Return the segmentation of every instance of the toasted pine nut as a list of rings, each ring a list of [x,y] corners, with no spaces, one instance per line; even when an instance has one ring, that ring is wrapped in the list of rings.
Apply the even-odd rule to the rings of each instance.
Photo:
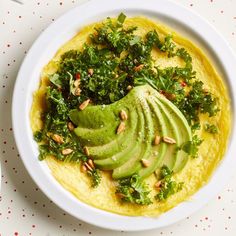
[[[87,171],[87,167],[83,164],[81,166],[81,172],[85,173]]]
[[[89,165],[87,162],[84,162],[84,164],[88,170],[93,171],[93,168],[90,166]]]
[[[88,159],[87,163],[88,163],[89,166],[93,169],[95,169],[95,167],[92,159]]]
[[[175,144],[176,142],[176,140],[172,138],[168,137],[163,137],[163,141],[170,144]]]
[[[124,122],[120,122],[119,127],[118,125],[116,133],[119,134],[125,130],[125,123]]]
[[[53,134],[52,137],[52,139],[56,142],[60,144],[64,143],[64,142],[63,138],[59,135],[57,134]]]
[[[87,146],[84,146],[83,150],[86,156],[89,156],[89,150]]]
[[[122,121],[123,119],[123,121],[128,119],[128,117],[127,113],[123,110],[121,110],[119,114],[121,119]]]
[[[72,149],[68,148],[67,149],[63,149],[62,152],[63,155],[68,155],[72,153],[74,151]]]
[[[73,131],[74,130],[74,126],[72,122],[68,122],[67,126],[70,131]]]
[[[148,167],[150,164],[149,160],[145,159],[141,159],[141,164],[142,162],[143,167]]]
[[[161,137],[157,135],[156,135],[154,139],[154,145],[158,145],[160,143]]]
[[[84,110],[88,105],[90,103],[90,99],[85,100],[82,104],[80,104],[79,108],[80,110]]]

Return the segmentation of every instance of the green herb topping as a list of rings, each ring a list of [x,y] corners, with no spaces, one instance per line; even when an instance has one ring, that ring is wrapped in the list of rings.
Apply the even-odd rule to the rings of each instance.
[[[184,183],[182,182],[178,183],[172,179],[173,173],[167,166],[163,166],[161,169],[160,176],[160,185],[158,194],[154,197],[158,200],[161,201],[165,200],[170,196],[176,193],[182,189]]]
[[[148,190],[147,185],[146,186],[145,182],[141,181],[139,176],[135,174],[131,177],[123,179],[118,182],[118,186],[117,189],[116,194],[118,194],[122,201],[139,204],[142,205],[148,205],[152,203],[151,199],[149,197],[150,190]]]

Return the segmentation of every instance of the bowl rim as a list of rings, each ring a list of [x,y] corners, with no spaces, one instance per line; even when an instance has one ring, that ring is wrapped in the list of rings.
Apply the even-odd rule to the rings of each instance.
[[[141,0],[131,1],[121,0],[117,1],[105,0],[92,0],[76,7],[66,13],[48,27],[36,40],[27,54],[22,64],[18,74],[14,89],[12,103],[12,121],[15,140],[22,160],[27,170],[32,178],[39,187],[47,196],[50,199],[65,211],[77,218],[89,223],[100,227],[114,230],[137,231],[159,228],[172,224],[192,214],[203,206],[222,189],[229,179],[236,165],[233,158],[236,152],[233,148],[236,144],[235,119],[234,113],[236,109],[235,103],[236,99],[236,84],[232,82],[235,74],[235,67],[236,59],[228,44],[218,32],[207,22],[200,16],[186,8],[168,0],[153,0],[145,1]],[[101,15],[107,15],[123,11],[126,15],[133,14],[141,14],[143,15],[152,14],[173,19],[189,29],[207,44],[208,49],[213,51],[217,57],[224,70],[231,98],[232,118],[233,123],[230,142],[228,145],[228,150],[223,160],[215,171],[208,184],[200,189],[194,196],[192,201],[182,203],[157,218],[139,216],[135,217],[123,216],[101,210],[93,207],[81,202],[64,189],[52,176],[49,171],[43,170],[47,166],[38,161],[33,150],[34,145],[29,122],[29,108],[32,95],[29,90],[28,78],[32,75],[36,62],[45,56],[44,51],[40,48],[46,48],[49,44],[51,38],[58,37],[58,32],[65,32],[68,28],[72,27],[68,22],[80,15],[79,23],[73,22],[73,27],[77,24],[81,26],[87,25],[87,23],[82,23],[82,18],[88,21],[95,16],[102,20]],[[32,81],[37,81],[33,75]],[[39,75],[37,80],[39,83]]]

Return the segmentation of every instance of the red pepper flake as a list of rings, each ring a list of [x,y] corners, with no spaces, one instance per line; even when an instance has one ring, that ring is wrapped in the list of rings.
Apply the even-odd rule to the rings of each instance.
[[[80,73],[77,73],[75,76],[77,80],[80,80],[81,76]]]
[[[187,85],[186,82],[182,81],[181,84],[182,87],[185,87]]]

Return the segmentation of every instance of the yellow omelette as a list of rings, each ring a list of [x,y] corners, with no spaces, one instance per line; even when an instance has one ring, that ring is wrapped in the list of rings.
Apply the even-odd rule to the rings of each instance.
[[[123,26],[138,26],[136,34],[141,36],[152,30],[156,30],[162,40],[168,34],[173,34],[173,42],[179,47],[184,47],[190,54],[193,60],[192,65],[197,74],[197,78],[203,82],[205,87],[213,94],[219,98],[219,106],[220,110],[215,117],[209,117],[206,115],[200,115],[200,119],[201,123],[208,122],[216,124],[219,130],[218,134],[213,135],[206,132],[202,129],[199,133],[200,138],[205,140],[200,147],[198,158],[190,158],[185,168],[173,176],[176,181],[185,183],[182,190],[171,196],[166,200],[162,202],[154,201],[153,204],[143,206],[131,204],[123,203],[118,199],[115,193],[116,189],[115,181],[111,177],[110,172],[102,172],[102,177],[101,184],[96,188],[91,188],[89,176],[82,172],[78,164],[60,162],[50,156],[46,160],[47,164],[56,180],[68,191],[81,201],[94,207],[107,211],[123,215],[137,216],[141,215],[150,216],[157,216],[176,206],[183,201],[191,201],[191,196],[209,181],[211,176],[223,157],[227,146],[231,125],[231,116],[229,95],[226,87],[222,79],[204,53],[196,46],[191,42],[164,25],[152,21],[143,17],[135,17],[126,19]],[[41,113],[46,109],[45,98],[45,94],[46,88],[49,84],[48,75],[56,72],[61,55],[70,50],[79,50],[88,39],[89,34],[102,23],[96,23],[85,27],[73,38],[59,49],[54,57],[43,69],[39,88],[34,94],[30,116],[32,131],[34,132],[42,128],[43,122],[41,119]],[[171,66],[182,66],[181,62],[178,57],[168,58],[157,50],[151,53],[157,64],[162,67]],[[152,175],[145,180],[152,187],[157,179]],[[156,192],[151,192],[152,198]]]

